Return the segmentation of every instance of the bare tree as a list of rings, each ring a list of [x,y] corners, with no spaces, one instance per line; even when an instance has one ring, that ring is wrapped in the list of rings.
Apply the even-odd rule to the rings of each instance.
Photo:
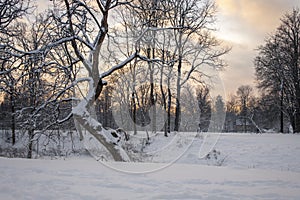
[[[15,114],[21,124],[22,129],[26,130],[28,134],[28,158],[32,158],[33,146],[34,141],[38,139],[40,134],[45,134],[44,131],[50,128],[55,128],[54,126],[58,124],[60,119],[59,108],[66,98],[70,97],[69,91],[66,87],[72,80],[71,75],[71,70],[68,66],[66,61],[59,63],[59,61],[63,58],[59,56],[58,48],[47,52],[39,52],[39,50],[50,43],[54,38],[55,40],[54,33],[47,28],[52,26],[53,20],[50,13],[44,13],[37,16],[32,24],[19,24],[18,26],[22,27],[22,35],[13,37],[18,48],[18,51],[29,52],[33,52],[37,51],[37,53],[32,53],[22,55],[19,59],[22,60],[21,64],[13,71],[9,74],[17,75],[17,83],[19,91],[18,96],[22,104]]]
[[[283,133],[287,128],[286,124],[285,126],[288,116],[283,116],[282,123],[280,118],[277,117],[281,115],[281,112],[280,108],[281,100],[282,99],[274,97],[274,95],[279,95],[277,94],[266,94],[262,93],[259,98],[256,99],[256,103],[254,113],[254,120],[257,121],[257,126],[261,127],[261,129],[270,130],[278,130]]]
[[[198,131],[203,132],[207,132],[208,130],[211,118],[212,108],[212,101],[210,96],[209,89],[207,86],[202,86],[197,89],[197,98],[199,110],[200,110],[199,115],[199,120]]]
[[[244,132],[247,132],[247,126],[250,115],[250,101],[252,97],[253,89],[251,86],[247,85],[243,85],[239,87],[237,91],[237,97],[239,98],[240,112],[241,119],[243,122]]]
[[[54,28],[56,22],[51,13],[47,12],[36,16],[30,15],[30,21],[23,20],[10,27],[13,32],[19,32],[13,35],[3,49],[3,61],[1,71],[1,89],[10,94],[13,109],[11,111],[13,122],[17,121],[19,128],[28,132],[28,152],[27,157],[31,159],[33,151],[33,143],[38,140],[40,134],[45,134],[45,130],[52,128],[57,128],[58,125],[71,119],[60,109],[66,102],[70,102],[72,91],[72,82],[76,76],[76,71],[75,66],[79,59],[72,61],[68,58],[68,48],[66,44],[59,46],[52,43],[63,35]]]
[[[9,27],[18,19],[19,19],[29,12],[31,9],[30,0],[1,0],[0,5],[0,11],[1,9],[0,16],[0,33],[2,34],[6,34],[13,35],[13,33],[11,29]]]
[[[259,47],[259,55],[255,58],[256,73],[259,87],[269,94],[276,94],[277,98],[281,99],[281,103],[278,107],[281,111],[281,121],[283,125],[283,113],[289,116],[291,125],[292,125],[294,132],[300,132],[300,88],[299,79],[300,39],[300,13],[299,9],[293,9],[293,11],[283,16],[281,20],[281,25],[277,28],[276,32],[267,39],[264,45]]]
[[[89,2],[64,0],[64,4],[65,14],[62,10],[61,21],[61,28],[65,30],[65,37],[64,37],[54,43],[56,44],[60,44],[68,42],[71,44],[73,51],[73,57],[78,58],[82,64],[87,74],[85,78],[77,80],[75,84],[82,82],[86,82],[88,85],[88,90],[79,103],[75,106],[71,115],[73,115],[76,121],[98,140],[111,155],[114,160],[121,161],[125,161],[130,160],[128,156],[121,147],[121,146],[117,144],[116,139],[111,136],[111,132],[104,130],[101,123],[94,119],[91,112],[95,99],[97,99],[105,84],[104,78],[107,78],[117,71],[138,58],[145,61],[149,61],[146,55],[139,52],[141,52],[137,44],[131,55],[124,55],[115,60],[117,63],[115,66],[109,67],[107,71],[100,73],[99,66],[104,63],[100,63],[100,55],[101,50],[104,46],[108,32],[108,20],[109,14],[113,8],[115,8],[122,4],[127,4],[127,3],[114,0]],[[140,36],[140,38],[144,37],[150,29],[146,29]]]
[[[223,131],[224,127],[225,111],[225,104],[221,95],[218,95],[216,98],[215,103],[214,101],[214,106],[212,120],[214,120],[215,127],[217,131]]]
[[[145,107],[151,108],[151,131],[156,132],[157,116],[156,103],[162,104],[165,110],[167,110],[166,100],[167,96],[164,90],[164,81],[166,77],[170,77],[168,66],[170,65],[170,56],[168,56],[168,48],[172,39],[171,34],[168,34],[173,27],[165,27],[166,15],[168,11],[165,1],[153,1],[151,0],[146,3],[143,1],[135,1],[123,8],[117,10],[118,16],[120,16],[122,27],[120,30],[120,26],[114,31],[114,35],[110,34],[110,37],[114,38],[110,44],[115,44],[114,48],[120,49],[123,54],[128,56],[128,53],[134,51],[137,47],[144,56],[144,62],[135,62],[129,65],[128,73],[130,74],[127,81],[129,82],[131,93],[130,98],[130,102],[132,110],[132,118],[135,123],[136,119],[137,105],[140,107],[141,103],[137,100],[145,98],[139,98],[137,91],[142,84],[150,84],[150,90],[146,97],[149,98],[150,104]],[[136,133],[136,124],[134,123],[133,126],[135,135]],[[157,89],[157,85],[160,85],[160,95]],[[167,126],[165,126],[165,135],[167,135]],[[118,54],[113,56],[118,57]],[[159,99],[161,96],[162,100]],[[141,90],[139,92],[141,95]]]
[[[137,52],[134,52],[131,56],[127,57],[124,61],[104,72],[100,74],[99,65],[100,52],[108,32],[108,19],[110,11],[123,2],[113,0],[89,2],[64,0],[64,5],[67,12],[62,15],[66,17],[62,20],[62,24],[66,24],[67,30],[66,36],[60,40],[69,40],[72,46],[75,55],[83,65],[87,73],[86,78],[79,80],[88,82],[88,92],[80,102],[73,109],[72,114],[77,122],[82,126],[100,142],[116,161],[127,161],[129,158],[122,148],[114,141],[110,131],[105,131],[102,126],[93,116],[90,110],[93,106],[95,99],[97,99],[101,92],[105,83],[103,79],[124,66],[133,60],[137,57]],[[93,29],[90,25],[94,25]]]
[[[174,130],[178,132],[180,121],[181,111],[180,107],[181,91],[181,87],[195,74],[202,74],[201,70],[201,66],[208,65],[216,68],[220,68],[224,66],[224,64],[220,57],[228,52],[229,48],[222,49],[218,49],[220,42],[210,34],[213,30],[212,26],[215,20],[216,6],[212,1],[192,0],[184,0],[176,1],[175,0],[171,2],[173,11],[169,13],[170,17],[170,24],[179,29],[174,29],[174,34],[175,48],[172,52],[178,61],[176,64],[177,73],[176,90],[176,99],[175,122]]]
[[[29,0],[24,1],[20,0],[4,0],[0,2],[0,11],[1,9],[0,16],[0,61],[1,65],[0,74],[1,77],[0,82],[0,91],[4,91],[5,93],[9,94],[11,111],[11,119],[12,141],[13,146],[16,141],[15,126],[15,93],[16,81],[14,76],[9,73],[13,69],[13,65],[15,65],[16,60],[7,49],[9,49],[9,46],[12,44],[11,37],[15,36],[21,33],[19,29],[12,28],[16,24],[18,19],[22,18],[25,14],[29,13],[32,7]]]

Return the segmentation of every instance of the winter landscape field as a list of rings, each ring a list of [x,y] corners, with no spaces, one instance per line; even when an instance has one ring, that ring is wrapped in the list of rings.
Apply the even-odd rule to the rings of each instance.
[[[251,1],[223,0],[41,0],[0,0],[0,200],[67,200],[140,199],[271,200],[300,200],[300,0],[255,0]]]
[[[57,157],[30,160],[17,158],[13,159],[7,158],[0,158],[0,186],[1,190],[0,199],[125,199],[250,199],[300,199],[300,134],[235,134],[222,134],[208,157],[199,158],[199,151],[203,141],[202,137],[196,137],[185,153],[174,163],[166,162],[166,157],[173,156],[167,151],[160,156],[151,159],[147,158],[149,162],[133,162],[129,163],[115,162],[98,162],[87,153],[79,156]],[[158,136],[152,139],[152,143],[146,147],[145,152],[151,151],[161,145],[164,138]],[[181,152],[184,145],[177,142],[170,147],[175,155]],[[172,141],[172,137],[164,140]],[[182,137],[179,141],[183,142]]]

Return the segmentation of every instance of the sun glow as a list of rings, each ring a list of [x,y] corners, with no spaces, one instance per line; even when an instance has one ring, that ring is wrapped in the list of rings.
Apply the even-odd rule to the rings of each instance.
[[[4,93],[1,92],[0,95],[0,104],[4,102]]]

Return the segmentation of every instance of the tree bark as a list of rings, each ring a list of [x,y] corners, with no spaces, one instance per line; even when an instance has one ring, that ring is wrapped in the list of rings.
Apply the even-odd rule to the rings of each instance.
[[[138,134],[137,133],[137,124],[136,126],[137,120],[137,109],[136,94],[137,96],[136,91],[136,86],[135,88],[136,84],[136,64],[135,62],[132,68],[133,72],[132,70],[133,80],[132,96],[133,112],[133,120],[134,124],[133,122],[134,135]]]
[[[171,93],[170,84],[168,84],[168,101],[167,116],[167,132],[170,133],[171,129],[171,104],[172,98]]]
[[[28,132],[29,140],[28,145],[28,149],[27,158],[30,159],[32,158],[33,146],[34,131],[33,129],[29,129]]]
[[[13,94],[10,94],[11,108],[11,122],[12,138],[12,145],[14,145],[16,141],[15,126],[15,103],[13,95],[14,92],[11,93]],[[13,87],[12,90],[13,91]]]
[[[164,90],[162,82],[163,82],[163,68],[162,66],[161,71],[160,83],[160,87],[162,98],[162,100],[164,111],[168,110],[167,109],[166,100],[166,96]],[[164,117],[164,134],[167,138],[168,136],[167,129],[166,116],[165,114]]]
[[[284,131],[284,126],[283,122],[284,124],[283,118],[284,120],[283,115],[283,108],[284,110],[283,103],[284,98],[283,94],[284,96],[283,91],[283,85],[281,89],[281,93],[280,108],[280,132],[283,133]]]
[[[181,95],[181,75],[182,59],[180,55],[178,66],[177,73],[177,85],[176,83],[177,89],[176,103],[175,116],[175,120],[174,131],[179,131],[180,123],[181,119],[181,107],[180,103]]]
[[[294,133],[300,133],[300,88],[296,93],[296,99],[295,118],[294,116],[295,121],[294,126],[296,127],[293,127],[294,131]]]
[[[96,128],[90,121],[91,121],[89,116],[83,116],[75,114],[74,113],[74,118],[79,124],[99,141],[107,150],[112,156],[115,161],[121,161],[119,162],[130,161],[128,156],[128,158],[124,158],[122,155],[122,150],[120,147],[118,148],[117,144],[111,143],[113,142],[108,142],[106,138],[100,132],[104,130],[99,122]]]

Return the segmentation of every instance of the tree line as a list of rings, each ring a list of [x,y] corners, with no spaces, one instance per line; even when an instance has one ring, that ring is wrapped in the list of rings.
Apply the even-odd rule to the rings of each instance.
[[[226,101],[220,94],[216,97],[212,97],[209,87],[205,86],[198,86],[196,87],[190,86],[182,91],[182,98],[183,106],[181,131],[185,131],[214,132],[218,131],[227,132],[255,132],[260,133],[268,131],[276,132],[280,132],[281,128],[281,122],[280,99],[276,99],[277,103],[274,105],[274,97],[266,94],[256,97],[251,86],[247,85],[242,85],[237,90],[235,94],[230,95]],[[121,126],[116,120],[123,115],[129,115],[129,120],[133,120],[135,114],[135,123],[138,127],[136,131],[145,131],[144,126],[150,124],[151,120],[149,109],[150,104],[148,97],[151,85],[143,86],[138,92],[137,97],[140,101],[139,106],[135,111],[130,95],[131,93],[127,94],[128,102],[126,109],[120,105],[121,101],[115,101],[115,98],[126,98],[126,95],[115,96],[115,88],[112,86],[106,86],[95,103],[96,119],[102,123],[104,127],[117,129]],[[7,95],[1,105],[1,129],[11,129],[12,126],[17,126],[16,129],[21,129],[23,125],[23,121],[28,119],[28,116],[17,117],[12,124],[12,119],[11,102]],[[48,125],[52,118],[63,118],[58,115],[66,117],[72,110],[72,104],[69,102],[60,105],[59,113],[55,113],[53,107],[40,112],[39,122],[36,126],[39,131]],[[55,130],[59,129],[66,130],[75,130],[74,120],[71,119],[61,124],[54,124],[51,129]],[[16,110],[24,108],[28,99],[15,99],[14,105]],[[286,115],[283,120],[283,132],[287,133],[292,131],[289,119]],[[122,128],[134,134],[134,127],[128,123],[128,118],[124,117]],[[174,131],[175,123],[175,108],[173,107],[170,116],[170,130]],[[157,131],[164,132],[167,123],[165,114],[161,119],[164,123],[159,127]],[[221,121],[218,126],[222,127],[216,127],[216,121]],[[39,100],[44,102],[44,99]]]

